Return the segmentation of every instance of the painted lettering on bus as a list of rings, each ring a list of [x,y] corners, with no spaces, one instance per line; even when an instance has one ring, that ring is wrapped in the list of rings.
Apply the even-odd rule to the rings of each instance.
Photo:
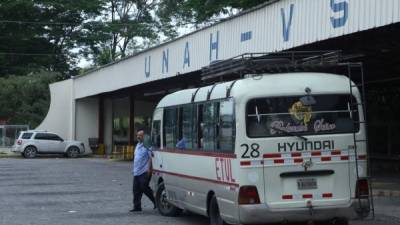
[[[278,143],[278,152],[287,152],[298,151],[325,150],[335,149],[334,141],[332,140],[326,140],[322,141],[316,141],[296,142],[288,142]]]
[[[237,181],[233,178],[232,167],[231,159],[227,158],[215,158],[215,162],[216,176],[218,181],[229,182],[235,182]]]

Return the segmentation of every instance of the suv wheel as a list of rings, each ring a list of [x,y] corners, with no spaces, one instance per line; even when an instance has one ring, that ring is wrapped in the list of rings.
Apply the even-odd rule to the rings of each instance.
[[[70,147],[67,151],[67,157],[70,158],[76,158],[79,154],[79,148],[78,148],[74,146],[75,147]]]
[[[26,158],[35,158],[37,153],[37,151],[36,147],[32,146],[27,146],[29,147],[26,147],[23,153],[23,156]]]

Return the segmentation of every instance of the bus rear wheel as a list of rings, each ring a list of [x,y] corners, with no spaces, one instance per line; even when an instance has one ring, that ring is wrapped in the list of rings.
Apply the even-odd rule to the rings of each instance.
[[[219,209],[216,196],[214,195],[211,200],[210,203],[209,209],[210,225],[227,225],[227,223],[222,220],[224,219],[221,218]]]
[[[161,215],[170,217],[174,217],[178,215],[182,212],[182,210],[174,206],[167,201],[167,197],[165,187],[163,182],[159,184],[156,194],[156,202],[158,210]]]

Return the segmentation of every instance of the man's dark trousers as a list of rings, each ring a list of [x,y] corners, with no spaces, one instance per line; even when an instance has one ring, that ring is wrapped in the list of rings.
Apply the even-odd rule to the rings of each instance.
[[[133,201],[134,209],[139,210],[141,210],[141,200],[143,193],[153,202],[153,203],[155,207],[155,201],[152,190],[149,186],[149,179],[148,174],[147,172],[143,174],[138,176],[134,176],[133,183]]]

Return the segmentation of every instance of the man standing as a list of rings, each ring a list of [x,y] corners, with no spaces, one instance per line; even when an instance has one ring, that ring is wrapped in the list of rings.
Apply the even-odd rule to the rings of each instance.
[[[133,180],[133,202],[134,208],[129,211],[131,212],[142,211],[141,204],[141,200],[143,193],[153,202],[155,209],[156,207],[155,198],[154,200],[153,192],[149,186],[149,178],[151,175],[151,152],[144,144],[144,129],[139,129],[137,133],[137,137],[138,143],[136,146],[134,154],[133,166],[132,172],[134,177]]]

